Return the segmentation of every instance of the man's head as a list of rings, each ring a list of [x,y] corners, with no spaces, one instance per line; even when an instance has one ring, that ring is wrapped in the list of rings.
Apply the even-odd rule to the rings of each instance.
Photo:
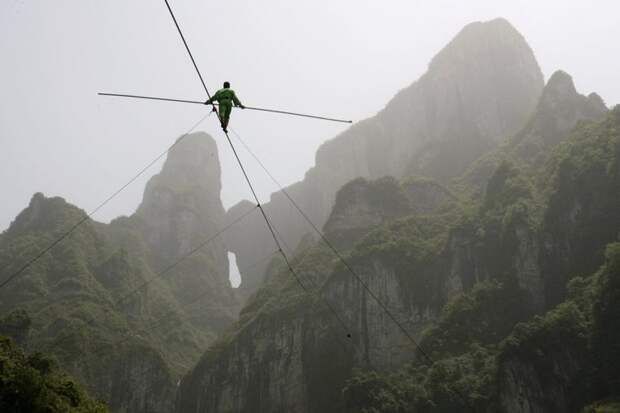
[[[224,88],[230,88],[230,82],[226,81],[225,81],[223,85]]]

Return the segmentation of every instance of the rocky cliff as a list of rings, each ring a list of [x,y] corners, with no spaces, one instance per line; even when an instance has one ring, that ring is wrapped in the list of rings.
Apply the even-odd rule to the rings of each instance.
[[[482,154],[494,148],[502,141],[518,132],[535,108],[543,86],[543,77],[531,49],[523,38],[506,20],[498,19],[487,22],[469,24],[432,60],[426,73],[416,82],[398,93],[376,116],[357,123],[342,134],[322,145],[317,153],[315,166],[307,172],[304,180],[286,189],[316,224],[322,226],[327,220],[334,203],[336,193],[342,185],[358,177],[374,179],[386,176],[401,178],[408,175],[422,175],[444,181],[461,174],[465,168]],[[262,224],[258,220],[240,231],[231,233],[227,238],[227,244],[237,255],[243,268],[270,253],[272,245]],[[309,229],[282,193],[274,193],[265,209],[290,245],[295,246]],[[243,280],[250,294],[262,281],[263,268],[255,274],[246,274]],[[245,207],[241,204],[231,209],[230,214],[234,216]]]
[[[611,303],[616,294],[617,252],[604,254],[607,245],[618,240],[620,224],[620,113],[618,107],[600,121],[574,119],[572,132],[559,122],[552,139],[541,146],[540,160],[520,160],[519,151],[496,152],[500,158],[485,181],[481,198],[412,213],[404,186],[393,179],[373,181],[355,180],[342,188],[325,230],[334,237],[355,273],[351,273],[320,241],[298,249],[292,263],[309,292],[302,291],[285,267],[272,261],[266,283],[248,302],[237,325],[204,355],[199,364],[182,380],[177,397],[177,412],[185,413],[237,411],[356,412],[454,411],[515,412],[578,411],[587,404],[618,395],[615,378],[618,363],[592,359],[591,354],[602,352],[609,361],[618,349],[603,343],[617,312]],[[548,106],[549,96],[567,89],[564,74],[556,75],[537,107],[552,119],[561,119],[567,107],[558,103]],[[606,110],[597,99],[581,98],[572,101],[595,109],[574,115],[597,119]],[[517,149],[526,135],[533,137],[541,114],[538,110],[515,136]],[[375,295],[429,356],[430,362],[391,319],[366,288]],[[434,185],[434,192],[419,188],[411,192],[452,199]],[[535,136],[545,142],[545,132]]]
[[[604,118],[608,110],[601,98],[595,93],[585,96],[578,93],[574,85],[572,77],[563,71],[556,71],[550,78],[544,88],[533,115],[518,133],[506,141],[504,145],[483,156],[471,165],[462,176],[452,182],[457,188],[461,186],[472,192],[475,197],[480,196],[489,178],[504,159],[510,159],[515,162],[526,164],[531,168],[539,168],[543,166],[553,147],[569,138],[570,133],[579,121],[592,120],[598,121]]]
[[[402,184],[392,177],[385,177],[373,181],[369,181],[363,178],[358,178],[346,184],[338,191],[333,209],[324,227],[324,231],[328,239],[339,249],[349,249],[364,236],[378,227],[402,217],[429,214],[447,208],[456,201],[456,197],[441,185],[429,179],[408,178]]]
[[[563,71],[556,71],[549,79],[544,89],[535,114],[526,127],[510,141],[510,146],[514,147],[515,152],[520,158],[528,160],[533,163],[542,161],[537,157],[545,153],[548,148],[557,144],[566,139],[568,134],[580,120],[602,120],[607,112],[607,108],[601,98],[595,93],[585,96],[578,93],[574,85],[572,77]]]
[[[297,276],[311,293],[302,290],[286,268],[277,264],[271,264],[267,284],[254,295],[242,312],[240,322],[203,356],[202,360],[182,382],[177,396],[178,412],[234,411],[239,412],[262,411],[330,412],[342,411],[341,389],[355,367],[374,368],[387,371],[415,358],[407,339],[355,277],[337,262],[332,252],[320,244],[312,245],[296,256],[293,262]],[[446,243],[450,223],[456,218],[455,209],[440,216],[414,216],[399,219],[409,207],[408,200],[400,186],[392,179],[382,179],[375,182],[354,181],[339,192],[337,206],[327,228],[328,233],[343,235],[339,247],[350,248],[350,237],[360,236],[364,241],[354,246],[347,257],[358,277],[387,305],[398,320],[417,338],[436,316],[447,298],[443,295],[443,280],[433,278],[443,264],[440,259],[441,251],[434,247]],[[396,210],[386,199],[396,199],[402,202]],[[359,221],[350,211],[364,211]]]
[[[220,199],[221,185],[221,174],[216,143],[212,138],[202,132],[182,137],[183,141],[174,146],[161,172],[150,180],[146,186],[142,203],[131,218],[152,252],[150,259],[152,268],[161,268],[188,254],[209,239],[208,245],[193,253],[178,268],[174,276],[165,278],[169,288],[180,305],[191,303],[197,295],[207,293],[208,297],[192,306],[190,315],[194,326],[220,330],[236,321],[239,305],[235,293],[231,288],[229,277],[228,251],[221,236],[210,239],[220,232],[225,224],[225,212]]]
[[[561,216],[554,206],[551,211],[543,211],[539,205],[546,204],[550,208],[555,204],[554,197],[562,197],[548,187],[558,184],[551,181],[557,167],[554,148],[570,139],[572,131],[579,122],[598,121],[604,118],[608,110],[595,93],[588,97],[578,94],[570,76],[563,72],[555,72],[545,87],[535,112],[524,128],[502,147],[482,157],[457,182],[456,187],[466,187],[465,192],[484,199],[480,213],[453,231],[450,242],[452,246],[453,274],[470,286],[500,274],[512,274],[518,277],[521,286],[531,292],[531,298],[539,310],[556,305],[564,296],[563,287],[566,283],[567,268],[556,259],[546,265],[549,243],[541,234],[539,224],[544,223],[543,229],[554,225],[555,230],[562,232],[554,223]],[[574,228],[576,215],[564,221],[565,229]],[[561,280],[554,286],[550,286],[552,274],[559,273]],[[592,194],[582,194],[582,202],[587,202]],[[503,215],[509,207],[515,210],[509,216]],[[598,264],[590,265],[584,272],[593,271]],[[575,148],[576,142],[563,148]],[[602,248],[599,241],[594,248]],[[607,235],[605,243],[613,238]],[[600,190],[599,195],[603,196],[605,192]],[[585,188],[595,183],[589,182]],[[570,192],[576,189],[571,185]],[[556,298],[550,297],[557,293]]]
[[[205,354],[198,365],[182,380],[177,397],[178,413],[274,411],[321,412],[356,412],[365,409],[392,412],[417,411],[457,411],[469,406],[480,412],[532,412],[577,411],[588,403],[618,394],[614,382],[618,364],[592,357],[601,353],[609,361],[618,351],[608,338],[617,312],[612,302],[616,296],[618,247],[605,247],[617,240],[620,226],[620,112],[617,108],[601,123],[583,123],[549,157],[544,167],[534,174],[508,161],[501,164],[488,182],[484,198],[473,208],[437,210],[430,214],[381,221],[372,217],[387,217],[391,209],[373,203],[372,186],[358,181],[344,188],[335,223],[359,224],[365,233],[344,256],[356,273],[352,274],[320,243],[299,251],[293,261],[297,274],[311,292],[302,291],[284,266],[272,263],[267,284],[253,297],[242,312],[239,324]],[[433,361],[429,362],[399,329],[359,280],[375,294]],[[366,214],[362,222],[347,220],[351,192]],[[380,193],[398,193],[394,181],[382,180]],[[606,269],[596,272],[607,256]],[[367,231],[366,225],[377,223],[373,230]]]
[[[14,336],[28,351],[41,351],[55,356],[66,370],[83,383],[97,396],[108,402],[113,412],[170,412],[173,407],[177,378],[195,363],[206,346],[236,319],[239,304],[228,279],[227,251],[221,239],[215,238],[195,253],[180,261],[195,248],[214,236],[225,223],[224,210],[220,201],[220,169],[215,141],[203,132],[181,137],[169,154],[161,172],[150,180],[145,190],[143,201],[134,216],[117,218],[108,225],[88,220],[62,242],[48,252],[22,275],[0,292],[0,312],[7,315],[0,324],[1,333]],[[0,265],[3,279],[59,236],[85,217],[85,212],[59,198],[50,198],[35,193],[30,204],[0,237]]]

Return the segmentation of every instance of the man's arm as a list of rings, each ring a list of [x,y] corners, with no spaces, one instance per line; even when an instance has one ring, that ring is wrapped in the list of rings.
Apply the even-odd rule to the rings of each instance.
[[[218,90],[213,96],[204,103],[206,105],[213,104],[211,103],[218,100],[220,91]]]
[[[234,92],[233,91],[233,96],[232,96],[234,104],[239,107],[243,109],[245,109],[245,107],[240,101]]]

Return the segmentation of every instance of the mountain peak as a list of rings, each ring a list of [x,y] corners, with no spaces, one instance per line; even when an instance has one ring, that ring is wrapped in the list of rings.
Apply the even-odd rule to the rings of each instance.
[[[569,133],[580,120],[601,120],[608,111],[602,99],[596,94],[591,94],[587,97],[578,93],[571,76],[562,70],[558,70],[552,74],[544,88],[536,110],[528,124],[514,138],[511,143],[516,149],[518,155],[523,159],[527,159],[531,162],[543,161],[545,152],[543,148],[554,146],[568,137]]]
[[[409,158],[409,164],[404,175],[428,176],[443,182],[461,174],[477,158],[520,130],[536,106],[544,85],[543,75],[532,50],[524,38],[507,20],[499,18],[490,21],[473,23],[464,27],[433,59],[426,74],[411,87],[401,92],[385,110],[401,114],[400,119],[390,119],[390,122],[407,125],[412,132],[402,138],[406,141],[414,141],[411,136],[416,134],[420,142],[409,151],[404,151],[405,145],[400,145],[398,153]],[[388,172],[393,175],[402,176],[402,171]]]
[[[33,195],[27,208],[22,211],[18,215],[8,228],[7,234],[22,234],[29,231],[46,232],[50,232],[66,228],[67,223],[75,223],[81,220],[85,215],[84,211],[69,203],[64,198],[58,197],[46,197],[42,192],[38,192]]]
[[[31,197],[30,204],[28,205],[33,206],[38,205],[43,202],[46,198],[44,194],[40,192],[37,192]]]
[[[567,107],[575,111],[577,106],[589,117],[599,119],[607,112],[607,108],[602,98],[597,93],[590,93],[587,97],[580,94],[577,91],[572,78],[569,74],[561,70],[556,70],[549,79],[544,89],[539,106],[539,111],[546,107],[555,110],[562,105],[566,111]]]
[[[483,22],[474,22],[467,25],[434,57],[429,66],[429,71],[466,61],[482,59],[481,63],[487,62],[489,58],[502,60],[504,64],[512,64],[521,69],[529,69],[532,80],[542,83],[542,75],[531,49],[522,35],[509,21],[503,18],[498,18]]]
[[[221,173],[216,141],[204,132],[182,135],[171,149],[160,173],[152,177],[146,186],[142,202],[135,215],[141,219],[145,236],[149,243],[165,257],[176,257],[186,251],[207,233],[215,232],[217,227],[224,219],[224,210],[220,200],[221,184]]]
[[[562,116],[566,118],[575,119],[601,118],[607,112],[607,108],[601,98],[595,93],[591,94],[587,97],[579,94],[570,75],[562,70],[558,70],[553,73],[543,90],[537,111],[540,113],[555,113],[556,116]],[[571,121],[566,128],[570,129],[574,125],[575,121]]]
[[[183,185],[192,184],[201,186],[207,184],[209,185],[209,189],[214,190],[217,186],[218,193],[220,186],[220,167],[216,142],[212,137],[203,132],[197,132],[179,137],[169,152],[165,163],[159,176],[161,179],[170,184]],[[215,187],[211,184],[216,184]]]
[[[553,87],[556,85],[563,85],[568,86],[574,88],[572,76],[563,70],[559,69],[554,72],[549,79],[547,83],[546,87]]]
[[[545,100],[548,99],[560,100],[569,99],[573,100],[578,94],[571,76],[567,73],[561,70],[557,70],[550,77],[543,91],[543,95],[541,101],[544,105]]]
[[[200,190],[206,190],[209,194],[209,198],[218,199],[221,188],[220,178],[221,174],[217,146],[213,138],[203,132],[199,132],[181,136],[170,150],[160,173],[150,180],[145,189],[143,201],[139,209],[147,208],[154,206],[151,201],[157,202],[157,192],[163,190],[178,192],[185,192],[189,191],[199,195]]]
[[[491,21],[474,23],[463,28],[447,46],[432,60],[426,73],[410,85],[397,93],[377,115],[356,124],[331,140],[323,143],[316,153],[315,166],[307,172],[303,180],[290,186],[286,189],[316,225],[323,226],[328,220],[339,189],[349,181],[361,177],[372,180],[387,176],[399,179],[411,176],[426,176],[445,183],[462,174],[476,159],[519,131],[535,109],[544,85],[543,75],[531,49],[521,34],[504,19],[496,19]],[[271,242],[265,238],[264,224],[258,221],[251,225],[245,224],[242,231],[229,233],[227,245],[240,257],[240,266],[248,266],[270,252]],[[291,245],[296,246],[308,229],[291,209],[285,195],[276,193],[264,207],[269,211],[275,226],[287,229],[285,237]]]
[[[607,109],[607,107],[604,101],[601,96],[594,92],[591,92],[587,97],[589,101],[590,101],[592,105]]]

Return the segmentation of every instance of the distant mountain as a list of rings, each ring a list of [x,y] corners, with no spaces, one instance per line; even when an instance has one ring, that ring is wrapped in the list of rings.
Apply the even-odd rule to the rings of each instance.
[[[0,237],[0,281],[81,220],[85,223],[0,291],[0,336],[0,352],[0,411],[4,401],[53,403],[58,411],[105,411],[39,352],[49,355],[115,413],[210,413],[214,412],[381,413],[474,411],[500,413],[571,411],[586,413],[618,409],[620,371],[618,337],[620,274],[620,106],[609,111],[598,95],[579,95],[569,75],[559,70],[544,85],[538,64],[525,40],[506,20],[469,24],[433,59],[426,74],[396,95],[378,115],[359,123],[319,148],[314,167],[287,191],[340,251],[337,255],[311,231],[280,190],[264,205],[296,273],[279,256],[255,204],[244,200],[225,212],[220,200],[220,168],[215,141],[203,132],[182,136],[170,152],[161,171],[148,182],[136,213],[105,224],[86,219],[85,212],[61,199],[37,194]],[[236,252],[244,278],[239,291],[230,287],[227,251]]]
[[[10,335],[29,351],[40,351],[57,357],[63,367],[88,387],[92,393],[108,402],[113,412],[134,412],[143,411],[167,413],[171,411],[178,377],[194,364],[205,347],[237,318],[239,302],[229,282],[227,251],[221,239],[217,237],[183,261],[178,261],[217,233],[224,224],[224,211],[220,199],[220,167],[214,139],[203,133],[183,136],[170,152],[161,172],[150,180],[145,190],[142,202],[134,216],[117,218],[108,225],[88,220],[75,231],[0,292],[0,325],[0,334]],[[34,195],[29,205],[0,237],[0,279],[5,279],[11,273],[84,217],[83,211],[59,198],[48,198],[39,193]]]
[[[550,78],[545,86],[534,113],[528,122],[517,134],[506,141],[503,145],[477,160],[466,171],[463,175],[452,182],[456,186],[464,187],[475,196],[479,195],[488,180],[503,159],[509,158],[519,163],[524,162],[534,169],[542,166],[550,154],[549,149],[568,139],[572,130],[579,121],[592,120],[602,120],[608,112],[607,108],[601,98],[595,93],[585,96],[578,93],[570,75],[562,71],[556,71]]]
[[[426,73],[416,82],[398,93],[375,117],[359,122],[343,133],[320,147],[316,156],[316,165],[307,172],[303,181],[290,186],[286,189],[316,224],[321,226],[326,222],[334,203],[336,193],[344,184],[357,177],[374,179],[386,176],[403,177],[413,175],[429,176],[443,182],[459,175],[475,160],[518,132],[534,110],[543,88],[543,77],[532,51],[522,36],[504,18],[468,25],[432,60]],[[258,216],[254,221],[227,236],[227,246],[236,253],[242,267],[249,265],[269,253],[273,246]],[[265,207],[286,242],[294,248],[310,229],[281,192],[275,192]],[[264,266],[251,274],[242,274],[241,289],[249,295],[261,285]],[[229,221],[252,206],[245,201],[228,211]]]
[[[617,330],[613,326],[620,318],[617,303],[620,291],[620,106],[600,121],[581,121],[565,141],[543,148],[545,162],[538,168],[510,159],[503,160],[488,179],[481,199],[458,200],[423,214],[408,211],[402,187],[391,178],[368,182],[356,180],[344,186],[326,228],[363,284],[320,242],[303,241],[292,259],[298,277],[311,292],[302,291],[286,267],[277,262],[270,265],[267,280],[242,311],[239,323],[207,350],[200,361],[182,381],[177,396],[177,413],[274,411],[317,412],[426,412],[473,411],[509,413],[575,411],[613,411],[620,394],[617,383],[620,372]],[[393,321],[392,317],[419,343],[426,357]],[[435,194],[446,193],[434,185]]]
[[[526,127],[509,142],[521,159],[531,161],[539,155],[544,154],[546,149],[563,141],[580,120],[602,120],[606,115],[608,110],[601,97],[595,93],[585,96],[578,93],[574,85],[572,77],[564,71],[556,71],[550,78],[545,86],[534,116]]]
[[[212,138],[204,133],[195,133],[184,137],[182,142],[174,147],[160,173],[152,178],[146,186],[142,203],[130,220],[140,233],[153,253],[150,258],[152,268],[162,268],[187,254],[206,241],[210,240],[205,247],[195,252],[183,262],[167,280],[168,286],[178,302],[183,305],[195,299],[197,292],[208,293],[206,297],[193,305],[191,310],[192,324],[203,328],[220,330],[236,320],[240,304],[230,284],[229,273],[228,251],[221,237],[217,236],[211,240],[225,225],[225,212],[220,199],[221,187],[221,172],[216,143]]]
[[[294,411],[299,413],[416,412],[579,412],[616,411],[620,400],[618,331],[612,327],[620,318],[617,303],[620,285],[620,106],[609,112],[598,95],[580,96],[566,72],[556,72],[520,116],[510,117],[502,110],[484,109],[484,103],[473,98],[464,118],[446,116],[433,127],[435,141],[420,143],[418,134],[393,149],[391,145],[413,127],[409,119],[420,120],[406,99],[321,147],[316,164],[303,181],[289,188],[292,195],[321,223],[330,241],[338,247],[346,265],[323,242],[304,235],[291,257],[296,277],[278,259],[268,263],[265,280],[248,279],[252,287],[262,286],[249,298],[236,325],[211,346],[179,385],[176,408],[177,413]],[[505,20],[467,26],[428,69],[472,55],[483,61],[470,46],[473,38],[483,51],[501,39],[503,50],[514,48]],[[283,193],[275,193],[267,210],[288,240],[309,232],[285,213]],[[386,124],[367,135],[361,134],[397,108],[406,107],[414,114],[395,118],[389,133]],[[263,244],[246,235],[243,244],[228,243],[251,255],[262,251]],[[358,143],[376,143],[360,162],[352,162],[344,148],[365,148]],[[527,65],[495,68],[499,71],[520,68],[525,73],[509,75],[537,83]],[[427,96],[421,108],[435,114],[434,100]],[[252,204],[242,202],[228,213],[237,215]],[[345,175],[351,178],[333,196],[331,191]],[[471,125],[485,125],[497,135],[486,135]],[[446,74],[441,84],[460,85]],[[417,97],[416,87],[428,74],[408,90]],[[492,33],[487,40],[471,33]],[[478,85],[477,73],[470,73],[473,85]],[[511,89],[518,101],[524,91]],[[462,57],[455,47],[468,47]],[[450,73],[459,78],[459,64]]]

